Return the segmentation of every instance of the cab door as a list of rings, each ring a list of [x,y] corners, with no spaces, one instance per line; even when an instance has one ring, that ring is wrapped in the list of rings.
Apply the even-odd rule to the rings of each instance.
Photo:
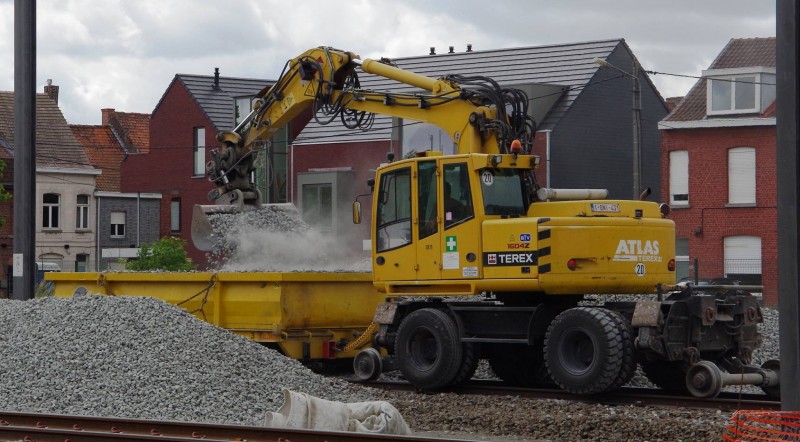
[[[473,188],[468,158],[464,157],[456,158],[440,159],[441,173],[439,190],[440,238],[442,270],[441,275],[442,279],[471,279],[480,277],[481,241],[481,228],[479,220],[476,216],[473,198]]]
[[[373,234],[373,276],[376,281],[399,281],[412,280],[416,278],[417,257],[415,252],[412,225],[413,218],[412,207],[412,169],[416,165],[407,162],[390,168],[378,174],[376,201],[374,208],[375,230]]]
[[[441,244],[439,233],[441,229],[440,218],[438,183],[440,174],[435,159],[417,162],[416,190],[415,236],[417,240],[417,280],[432,280],[441,278],[441,258],[440,254]]]

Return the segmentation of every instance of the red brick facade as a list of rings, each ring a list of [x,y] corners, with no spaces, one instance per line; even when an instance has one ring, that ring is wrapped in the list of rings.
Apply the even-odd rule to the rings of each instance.
[[[150,121],[150,152],[142,155],[131,154],[121,164],[121,192],[157,192],[162,194],[161,207],[160,236],[173,235],[187,241],[187,251],[192,260],[202,267],[206,261],[204,252],[200,251],[193,246],[191,240],[191,218],[194,204],[208,204],[207,193],[213,188],[205,176],[194,177],[193,173],[194,143],[194,129],[198,127],[206,127],[206,161],[210,160],[209,151],[219,144],[215,140],[216,133],[211,123],[181,83],[175,80],[166,92]],[[180,230],[175,232],[170,230],[171,212],[171,201],[180,199]]]
[[[699,259],[699,278],[704,279],[724,277],[724,237],[746,235],[761,237],[761,268],[764,302],[768,305],[777,304],[777,194],[776,171],[776,130],[774,125],[763,126],[683,129],[662,130],[662,184],[662,201],[669,201],[670,159],[669,152],[676,150],[687,150],[689,158],[689,208],[674,208],[670,217],[676,224],[676,237],[688,238],[690,260]],[[755,149],[756,161],[756,205],[752,207],[728,207],[728,150],[736,147],[751,147]]]

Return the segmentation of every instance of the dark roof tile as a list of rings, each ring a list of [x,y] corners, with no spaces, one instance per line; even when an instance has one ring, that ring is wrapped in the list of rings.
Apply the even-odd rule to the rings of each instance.
[[[84,169],[92,169],[87,157],[83,150],[76,140],[57,104],[44,94],[36,94],[36,167]],[[13,92],[0,92],[0,131],[4,134],[3,138],[13,151],[15,146],[14,137],[14,125],[15,117]]]

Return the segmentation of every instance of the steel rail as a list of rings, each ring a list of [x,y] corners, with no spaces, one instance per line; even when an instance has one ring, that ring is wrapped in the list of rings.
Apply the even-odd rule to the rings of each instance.
[[[498,381],[473,381],[447,391],[460,394],[489,395],[504,395],[517,396],[535,399],[552,399],[608,405],[628,405],[677,407],[697,409],[716,409],[725,411],[748,410],[781,410],[780,401],[769,399],[766,395],[758,394],[741,394],[729,392],[724,392],[715,398],[699,398],[688,395],[678,395],[674,393],[652,388],[623,388],[615,392],[583,396],[571,394],[555,388],[525,388],[508,386]],[[397,381],[363,382],[361,383],[374,388],[389,390],[416,391],[415,387],[407,382]]]
[[[195,441],[214,442],[246,441],[251,442],[346,442],[401,441],[432,442],[442,439],[414,436],[403,436],[367,433],[291,429],[248,426],[120,418],[82,416],[4,411],[0,409],[0,440],[17,440],[35,442],[65,441],[76,442],[121,441],[144,441],[153,440],[173,442]]]

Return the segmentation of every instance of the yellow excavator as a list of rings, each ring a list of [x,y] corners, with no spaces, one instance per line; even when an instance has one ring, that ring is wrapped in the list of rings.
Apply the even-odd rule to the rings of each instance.
[[[375,288],[386,295],[386,302],[377,305],[372,327],[356,343],[364,348],[353,360],[357,376],[374,380],[383,370],[398,368],[406,379],[421,389],[438,389],[459,384],[472,376],[480,359],[487,359],[495,373],[507,382],[520,385],[553,384],[575,394],[594,394],[615,390],[629,381],[638,362],[651,380],[663,388],[688,391],[697,396],[715,396],[726,384],[756,384],[772,395],[778,395],[778,362],[770,360],[762,366],[750,365],[753,351],[762,343],[756,325],[763,320],[757,300],[745,286],[720,286],[701,291],[695,287],[675,288],[675,233],[667,205],[643,200],[609,200],[604,189],[551,189],[538,186],[534,174],[540,159],[531,153],[535,124],[528,115],[528,97],[520,90],[504,87],[487,77],[448,75],[434,79],[397,68],[388,60],[361,60],[356,54],[321,46],[290,60],[276,83],[259,94],[251,112],[235,129],[217,134],[221,145],[208,168],[208,176],[217,186],[208,196],[215,204],[195,207],[193,241],[202,249],[211,247],[207,214],[259,206],[260,195],[251,180],[257,143],[267,139],[301,112],[310,108],[320,125],[338,120],[351,129],[370,125],[376,113],[438,125],[455,143],[456,153],[421,152],[412,157],[378,166],[372,186],[372,274]],[[370,90],[360,87],[359,71],[406,84],[405,92]],[[361,205],[357,200],[353,208],[354,223],[362,221]]]

